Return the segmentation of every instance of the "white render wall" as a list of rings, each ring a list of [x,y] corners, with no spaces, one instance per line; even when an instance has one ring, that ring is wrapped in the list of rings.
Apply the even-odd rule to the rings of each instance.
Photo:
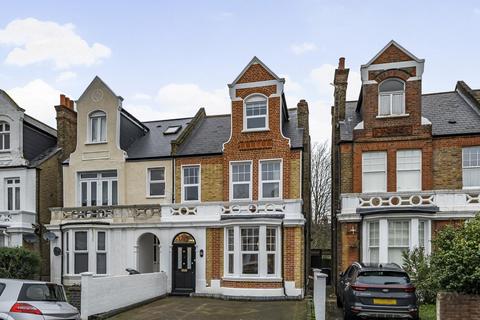
[[[83,273],[81,277],[81,319],[87,319],[91,315],[107,312],[165,295],[167,292],[167,277],[165,273],[161,272],[153,273],[94,278],[92,273]]]

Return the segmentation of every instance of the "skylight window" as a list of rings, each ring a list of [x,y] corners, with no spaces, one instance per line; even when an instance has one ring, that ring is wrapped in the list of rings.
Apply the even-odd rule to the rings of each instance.
[[[169,126],[164,132],[164,134],[174,134],[176,133],[180,130],[181,126],[179,125],[177,126]]]

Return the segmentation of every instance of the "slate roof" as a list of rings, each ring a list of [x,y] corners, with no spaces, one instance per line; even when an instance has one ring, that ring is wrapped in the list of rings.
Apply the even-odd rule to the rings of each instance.
[[[427,119],[432,123],[432,135],[435,136],[470,134],[480,133],[480,109],[471,102],[466,100],[456,91],[446,92],[426,94],[422,95],[422,116]],[[341,141],[352,141],[353,137],[353,130],[356,125],[362,121],[361,114],[356,111],[357,105],[357,101],[348,101],[346,104],[346,112],[345,121],[340,124],[340,137]]]

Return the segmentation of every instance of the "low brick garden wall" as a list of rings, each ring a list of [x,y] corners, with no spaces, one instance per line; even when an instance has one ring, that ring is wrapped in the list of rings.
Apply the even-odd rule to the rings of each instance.
[[[437,294],[437,320],[462,320],[466,319],[473,320],[480,320],[480,295],[469,295],[454,293],[442,292]]]

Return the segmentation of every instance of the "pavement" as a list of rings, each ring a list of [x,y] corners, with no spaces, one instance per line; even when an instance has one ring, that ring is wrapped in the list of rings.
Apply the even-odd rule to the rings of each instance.
[[[158,320],[243,320],[266,320],[270,319],[281,320],[303,320],[307,319],[307,299],[299,301],[233,301],[209,298],[191,297],[182,297],[170,296],[119,314],[109,319],[114,320],[149,320],[153,319]]]

